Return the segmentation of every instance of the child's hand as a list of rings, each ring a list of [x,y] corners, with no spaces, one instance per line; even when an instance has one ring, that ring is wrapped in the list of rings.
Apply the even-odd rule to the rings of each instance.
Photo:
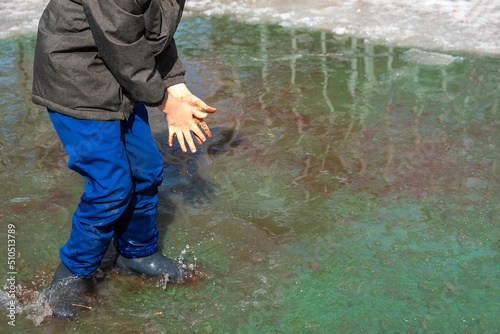
[[[169,136],[168,141],[169,145],[172,146],[174,137],[177,137],[183,153],[187,153],[186,142],[192,152],[196,152],[196,148],[194,144],[191,132],[192,131],[200,147],[206,139],[204,132],[210,139],[212,135],[210,131],[203,119],[207,116],[207,113],[202,111],[215,112],[215,109],[208,106],[200,99],[189,92],[184,84],[172,86],[168,90],[169,94],[165,103],[157,107],[165,114],[168,125]]]

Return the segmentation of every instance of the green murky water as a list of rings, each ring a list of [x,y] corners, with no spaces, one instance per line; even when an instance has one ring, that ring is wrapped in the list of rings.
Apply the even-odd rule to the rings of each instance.
[[[176,39],[188,67],[187,81],[192,90],[219,110],[209,121],[215,137],[198,153],[185,155],[166,145],[166,126],[159,112],[150,111],[155,136],[167,162],[166,180],[161,189],[159,223],[163,253],[176,258],[185,249],[189,259],[196,257],[203,264],[205,276],[197,285],[163,287],[156,280],[110,274],[100,286],[95,305],[76,322],[68,323],[47,318],[36,327],[37,315],[29,306],[36,293],[48,285],[59,259],[58,251],[70,233],[70,218],[83,188],[83,180],[65,167],[65,154],[44,110],[30,103],[31,76],[34,36],[0,41],[0,236],[6,244],[8,223],[16,225],[16,265],[19,300],[26,310],[16,316],[16,332],[207,333],[498,333],[500,326],[500,222],[499,218],[500,140],[500,60],[466,55],[443,55],[377,45],[350,38],[339,38],[322,32],[261,25],[242,25],[222,19],[184,18]],[[7,279],[7,251],[0,252],[2,283]],[[6,315],[0,315],[0,327],[9,328]]]

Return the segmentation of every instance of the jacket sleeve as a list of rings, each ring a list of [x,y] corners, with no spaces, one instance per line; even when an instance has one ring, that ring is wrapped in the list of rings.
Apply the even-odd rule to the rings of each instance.
[[[175,41],[173,38],[172,41],[167,48],[157,55],[156,58],[157,70],[159,71],[164,83],[166,87],[169,87],[176,84],[185,82],[184,76],[186,71],[185,72],[185,67],[178,56]]]
[[[82,0],[82,4],[94,39],[99,53],[105,63],[117,81],[130,95],[135,101],[139,101],[149,106],[157,106],[164,102],[167,95],[166,88],[162,76],[156,67],[156,63],[153,52],[144,35],[145,25],[141,7],[133,0]]]

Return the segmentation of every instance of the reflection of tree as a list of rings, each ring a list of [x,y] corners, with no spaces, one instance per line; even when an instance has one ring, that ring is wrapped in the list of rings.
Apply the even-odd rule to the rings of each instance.
[[[370,184],[375,180],[381,188],[396,189],[408,183],[416,194],[425,194],[424,188],[433,190],[448,187],[461,188],[466,174],[459,156],[452,156],[448,151],[460,151],[460,141],[454,139],[458,133],[466,133],[475,125],[473,119],[477,109],[486,104],[492,106],[487,110],[495,113],[497,102],[494,89],[487,94],[476,84],[471,86],[463,75],[465,63],[458,63],[450,66],[422,64],[404,62],[399,58],[404,50],[372,45],[354,38],[343,41],[340,45],[328,46],[326,33],[309,33],[317,44],[313,46],[307,39],[303,46],[295,30],[290,30],[291,47],[288,58],[290,63],[289,88],[293,98],[287,103],[296,119],[308,114],[321,120],[311,122],[316,129],[307,128],[304,123],[294,123],[296,145],[309,149],[302,150],[295,148],[293,152],[302,152],[304,168],[295,180],[317,185],[325,191],[332,188],[324,182],[343,184],[371,179]],[[267,110],[265,123],[271,132],[276,130],[276,117],[282,118],[280,114],[270,112],[272,103],[269,97],[276,81],[268,78],[277,75],[269,68],[276,60],[265,46],[260,48],[263,54],[262,75],[265,91],[258,97],[263,110]],[[304,91],[313,83],[322,96],[315,94],[316,102],[313,107],[309,106],[310,99]],[[314,83],[304,77],[312,64],[317,64],[321,79],[316,74]],[[338,59],[340,54],[349,55],[349,62],[339,70],[338,62],[345,63],[345,59]],[[267,45],[278,45],[267,32],[264,36]],[[339,82],[343,83],[340,93],[348,91],[351,99],[339,96]],[[309,142],[319,143],[321,147],[310,148]],[[459,167],[459,174],[450,172]],[[478,82],[482,80],[476,75]]]
[[[377,84],[376,90],[379,94],[384,92],[390,95],[386,103],[384,118],[363,127],[360,133],[362,140],[365,135],[372,138],[369,143],[373,143],[373,132],[377,138],[384,141],[385,145],[376,145],[377,152],[365,152],[364,156],[368,161],[368,175],[376,178],[375,168],[384,166],[383,178],[387,187],[397,189],[408,187],[416,196],[447,189],[459,190],[468,182],[469,172],[466,166],[471,164],[463,159],[464,155],[463,141],[483,141],[489,136],[483,133],[481,137],[472,139],[467,133],[477,130],[477,126],[485,129],[485,124],[479,125],[475,118],[481,106],[492,106],[488,109],[494,116],[497,102],[495,89],[478,89],[478,85],[471,85],[464,74],[470,71],[470,67],[463,68],[465,64],[458,64],[447,67],[412,64],[398,62],[392,72],[399,74],[383,86]],[[484,155],[484,149],[477,147],[473,159],[484,160],[493,158]],[[370,78],[374,77],[371,62],[365,62],[365,71],[371,71]],[[497,176],[479,171],[491,183]],[[378,57],[365,49],[365,56]],[[393,61],[388,58],[388,69],[392,69]],[[491,127],[490,135],[496,136],[496,131]],[[387,73],[379,69],[379,77]],[[478,60],[473,66],[482,66]],[[496,165],[496,158],[490,165]],[[379,158],[382,152],[385,159]]]

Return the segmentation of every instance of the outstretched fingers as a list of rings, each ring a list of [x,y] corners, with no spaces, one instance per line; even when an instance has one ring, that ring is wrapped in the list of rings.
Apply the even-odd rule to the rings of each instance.
[[[216,108],[211,107],[206,104],[205,102],[200,99],[198,99],[196,103],[196,106],[206,112],[212,113],[216,112]]]
[[[209,128],[204,120],[196,118],[194,118],[194,122],[204,131],[208,138],[211,138],[212,136],[212,134]]]
[[[193,122],[192,125],[191,130],[195,136],[196,137],[200,139],[204,142],[206,139],[205,135],[203,133],[197,125],[197,122],[195,118],[193,118]]]
[[[173,138],[177,137],[180,147],[185,154],[187,151],[187,146],[194,154],[197,150],[193,140],[193,134],[195,139],[199,146],[203,145],[204,141],[206,141],[206,137],[197,125],[198,124],[195,118],[193,118],[192,126],[188,128],[181,129],[174,126],[169,127],[169,133],[168,142],[169,146],[173,146]],[[210,131],[208,131],[209,136],[211,137]]]
[[[189,130],[185,135],[184,137],[186,142],[188,145],[192,153],[195,153],[197,150],[193,140],[193,138]],[[183,152],[186,153],[187,151],[187,150],[184,145]]]
[[[183,132],[179,129],[173,126],[170,126],[168,130],[169,132],[169,137],[168,142],[170,147],[171,146],[173,145],[173,138],[176,136],[182,151],[186,154],[187,150],[185,143]]]
[[[195,139],[200,147],[201,146],[203,145],[203,140],[201,139],[197,136],[195,136]]]
[[[202,110],[206,112],[213,113],[216,111],[216,108],[211,107],[207,105],[204,101],[194,95],[192,95],[189,99],[188,103],[193,106]]]

